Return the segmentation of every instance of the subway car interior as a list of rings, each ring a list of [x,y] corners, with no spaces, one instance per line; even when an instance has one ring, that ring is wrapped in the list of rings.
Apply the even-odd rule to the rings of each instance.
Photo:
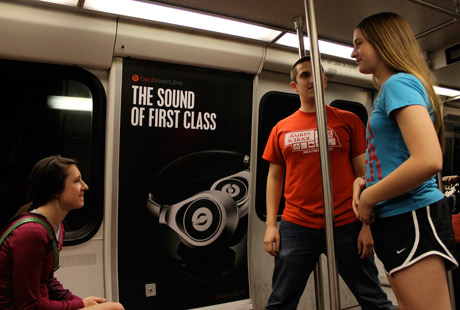
[[[460,211],[456,196],[460,172],[460,0],[213,0],[0,0],[0,157],[0,221],[2,226],[27,199],[27,177],[33,164],[44,157],[56,154],[77,159],[89,190],[85,195],[85,207],[71,212],[64,222],[66,234],[60,260],[61,268],[55,273],[64,286],[79,296],[99,296],[122,303],[126,309],[263,310],[271,291],[274,260],[264,249],[266,211],[265,198],[268,163],[261,158],[270,130],[279,121],[299,109],[299,96],[289,87],[291,66],[302,55],[312,55],[329,79],[323,100],[316,104],[357,106],[365,124],[378,93],[370,76],[360,73],[352,56],[354,27],[365,17],[380,12],[397,12],[409,22],[437,83],[436,91],[441,99],[446,139],[441,179],[456,180],[439,186],[455,198],[454,213]],[[309,278],[298,309],[362,309],[340,276],[336,283],[330,274],[334,260],[322,255],[314,274]],[[384,272],[383,266],[376,255],[380,284],[397,310],[398,305]],[[194,226],[198,210],[213,220],[205,229]],[[450,271],[448,277],[453,309],[460,309],[455,301],[454,276]],[[224,207],[213,209],[205,204],[217,199]],[[222,195],[223,189],[234,191],[234,196]],[[204,205],[194,206],[195,201],[207,201]]]

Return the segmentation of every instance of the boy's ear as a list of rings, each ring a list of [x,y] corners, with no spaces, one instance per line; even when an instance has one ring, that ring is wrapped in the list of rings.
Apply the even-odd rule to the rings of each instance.
[[[297,86],[296,82],[292,81],[290,83],[291,88],[297,92],[299,92],[297,90]]]

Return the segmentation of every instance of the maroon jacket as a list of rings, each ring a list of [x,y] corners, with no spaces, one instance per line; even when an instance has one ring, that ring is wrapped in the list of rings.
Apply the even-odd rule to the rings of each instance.
[[[53,241],[43,225],[39,223],[32,222],[23,224],[15,229],[11,233],[4,241],[0,247],[0,309],[5,310],[71,310],[83,308],[84,304],[82,299],[64,288],[54,276],[54,254],[52,245]],[[46,221],[54,232],[53,227],[43,216],[33,213],[26,213],[10,223],[7,227],[26,215],[32,215]],[[62,250],[62,244],[64,228],[61,223],[61,235],[58,249]]]

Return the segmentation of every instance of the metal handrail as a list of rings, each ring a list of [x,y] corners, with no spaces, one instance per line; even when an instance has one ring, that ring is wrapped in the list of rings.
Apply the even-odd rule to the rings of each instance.
[[[313,0],[304,0],[306,15],[306,23],[308,35],[310,42],[310,49],[314,88],[318,134],[318,139],[320,155],[322,184],[324,205],[325,223],[327,253],[327,259],[329,286],[330,309],[336,310],[340,310],[340,297],[336,256],[334,244],[334,210],[330,169],[329,150],[327,135],[327,124],[324,103],[324,90],[321,76],[320,59],[315,13]]]
[[[316,309],[319,310],[325,310],[324,301],[323,279],[322,274],[322,262],[320,257],[315,267],[314,274],[315,291],[315,295]],[[303,30],[304,26],[304,18],[301,16],[294,19],[294,23],[296,30],[299,42],[299,58],[306,56],[306,51],[304,45],[304,39],[303,41],[304,34]]]

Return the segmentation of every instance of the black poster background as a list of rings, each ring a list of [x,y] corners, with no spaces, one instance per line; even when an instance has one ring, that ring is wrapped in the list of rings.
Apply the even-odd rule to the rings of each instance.
[[[240,218],[231,240],[218,241],[203,247],[188,248],[173,230],[160,222],[147,208],[149,193],[154,193],[154,200],[162,206],[175,204],[206,190],[217,180],[244,170],[243,157],[250,152],[252,108],[252,75],[171,64],[125,59],[123,67],[120,146],[118,232],[118,270],[120,302],[128,309],[189,309],[245,299],[249,298],[246,243],[247,216]],[[160,88],[172,94],[173,90],[188,94],[193,93],[186,107],[159,107],[157,102],[160,98],[157,92]],[[140,105],[139,100],[133,101],[133,86],[138,86],[137,97],[141,87],[151,87],[151,105]],[[173,116],[155,127],[155,118],[149,127],[149,109],[160,109]],[[145,284],[155,283],[157,296],[146,297]],[[144,107],[145,115],[142,125],[132,112]],[[205,127],[207,118],[209,125],[215,125],[215,129]],[[200,115],[203,121],[201,125],[197,122]],[[159,172],[167,166],[166,172]]]

